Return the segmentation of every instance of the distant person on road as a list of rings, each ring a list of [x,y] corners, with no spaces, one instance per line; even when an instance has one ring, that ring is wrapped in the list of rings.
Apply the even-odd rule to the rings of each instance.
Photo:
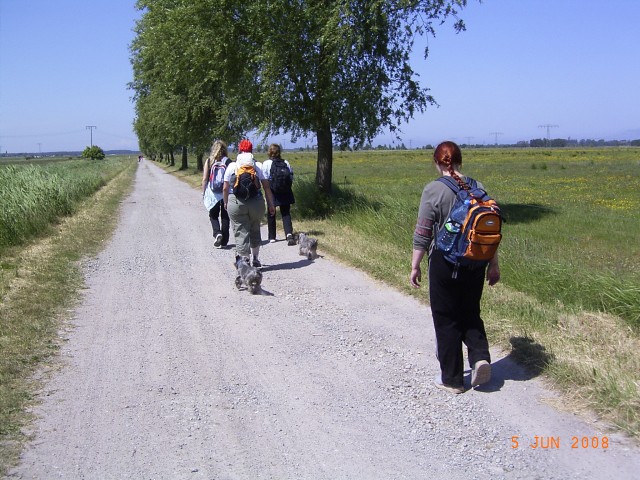
[[[225,205],[223,197],[224,176],[227,166],[232,162],[228,157],[227,146],[225,142],[217,139],[212,145],[209,157],[207,159],[203,168],[202,186],[203,190],[203,198],[205,206],[209,213],[209,217],[212,228],[214,241],[214,247],[219,248],[225,247],[229,241],[229,236],[230,220]]]
[[[261,267],[259,256],[261,241],[261,221],[265,213],[265,196],[269,214],[275,214],[275,210],[273,198],[268,182],[265,178],[262,170],[255,160],[252,153],[252,144],[249,140],[245,139],[239,143],[239,153],[235,162],[230,163],[226,170],[224,178],[223,199],[229,215],[234,231],[236,250],[237,255],[250,258],[254,267]]]
[[[487,266],[474,268],[454,265],[445,260],[443,252],[434,247],[434,237],[447,219],[455,199],[455,193],[441,181],[432,181],[425,186],[422,193],[416,227],[413,236],[413,249],[410,285],[419,289],[422,278],[420,263],[428,251],[428,274],[430,303],[436,337],[436,350],[441,372],[435,379],[436,386],[452,393],[463,393],[465,389],[463,382],[464,363],[462,347],[466,344],[471,370],[471,386],[475,387],[489,381],[491,377],[490,352],[484,325],[480,315],[480,303],[485,277],[491,287],[501,279],[497,253],[489,262]],[[450,176],[461,186],[470,180],[460,172],[462,165],[462,156],[459,146],[452,142],[448,141],[439,144],[434,153],[434,165],[441,176]],[[454,268],[458,269],[456,279],[453,274]]]
[[[270,188],[274,198],[274,206],[280,208],[280,212],[282,219],[285,237],[290,246],[296,244],[293,234],[293,230],[290,210],[295,201],[294,195],[292,190],[293,178],[293,170],[288,161],[281,158],[281,149],[279,145],[275,144],[271,144],[268,149],[269,159],[264,162],[262,166],[264,175],[269,182]],[[274,215],[268,214],[268,232],[269,242],[276,242],[276,215],[274,211]]]

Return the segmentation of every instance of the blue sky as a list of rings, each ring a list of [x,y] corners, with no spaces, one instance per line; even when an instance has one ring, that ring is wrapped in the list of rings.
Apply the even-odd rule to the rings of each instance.
[[[481,144],[508,143],[545,137],[548,131],[540,125],[557,125],[548,129],[552,138],[640,139],[640,28],[636,25],[640,14],[639,0],[485,0],[482,4],[472,0],[462,14],[468,31],[454,35],[450,22],[438,28],[436,38],[428,38],[430,54],[425,62],[421,53],[426,40],[418,40],[413,64],[439,104],[402,127],[404,145],[415,147],[447,139]],[[105,149],[137,149],[137,141],[131,127],[134,110],[127,84],[132,79],[128,46],[133,38],[132,28],[137,17],[133,0],[0,0],[0,151],[36,153],[63,150],[81,150],[91,142]],[[382,134],[373,143],[391,144],[393,138]],[[273,139],[291,147],[288,136]]]

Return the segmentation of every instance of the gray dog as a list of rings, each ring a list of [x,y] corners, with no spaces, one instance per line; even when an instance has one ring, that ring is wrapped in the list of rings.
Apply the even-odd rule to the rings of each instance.
[[[241,256],[236,256],[235,264],[237,271],[237,276],[234,283],[239,290],[244,284],[249,291],[253,294],[255,294],[259,292],[261,288],[262,274],[260,270],[250,264],[249,258]]]
[[[299,249],[299,255],[306,256],[308,260],[312,260],[318,257],[317,250],[318,241],[315,237],[311,237],[304,233],[300,233],[298,237]]]

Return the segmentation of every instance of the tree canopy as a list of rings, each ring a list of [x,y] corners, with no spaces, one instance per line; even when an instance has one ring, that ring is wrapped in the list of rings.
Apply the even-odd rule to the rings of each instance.
[[[94,145],[90,147],[88,145],[82,153],[82,157],[91,159],[92,160],[101,160],[105,158],[105,154],[102,148]]]
[[[385,129],[395,133],[400,125],[435,102],[428,89],[420,84],[409,60],[416,36],[435,34],[435,26],[452,17],[456,31],[464,30],[464,23],[456,16],[467,0],[140,0],[136,6],[144,12],[136,28],[137,36],[131,45],[137,118],[134,124],[142,144],[159,147],[170,136],[174,145],[203,145],[215,138],[224,138],[232,143],[254,129],[264,135],[289,133],[293,140],[313,133],[317,140],[318,156],[316,183],[325,192],[331,191],[333,145],[360,147]],[[158,109],[157,103],[169,107],[160,115],[148,113]]]

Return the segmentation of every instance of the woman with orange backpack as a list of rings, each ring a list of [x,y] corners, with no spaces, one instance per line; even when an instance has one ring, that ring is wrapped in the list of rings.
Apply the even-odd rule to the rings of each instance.
[[[445,253],[437,247],[435,239],[445,224],[456,198],[455,194],[446,182],[436,180],[427,184],[422,193],[417,222],[413,237],[412,265],[409,280],[413,288],[419,288],[422,275],[420,263],[428,251],[428,271],[430,303],[436,337],[436,350],[441,372],[436,376],[435,385],[444,390],[456,394],[465,392],[463,379],[464,365],[462,347],[466,344],[471,370],[471,387],[490,382],[491,370],[489,347],[484,325],[480,315],[480,303],[485,277],[491,287],[501,279],[497,253],[487,261],[472,265],[461,265],[452,263],[445,258]],[[462,188],[469,189],[469,182],[483,188],[480,183],[462,175],[460,171],[462,164],[462,155],[459,147],[453,142],[448,141],[439,144],[434,153],[434,165],[442,177],[450,177]]]
[[[248,139],[244,139],[238,144],[239,153],[235,162],[228,165],[224,178],[223,197],[234,231],[237,256],[249,258],[254,267],[261,267],[259,256],[261,241],[261,222],[265,212],[265,196],[269,214],[275,214],[275,210],[273,198],[268,182],[265,178],[262,170],[255,160],[252,153],[253,145]]]

